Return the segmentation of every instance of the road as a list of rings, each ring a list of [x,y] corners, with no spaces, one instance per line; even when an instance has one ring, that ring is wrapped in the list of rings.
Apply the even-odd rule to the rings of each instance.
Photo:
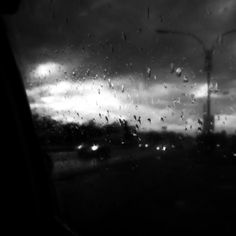
[[[212,233],[216,232],[225,233],[235,231],[234,223],[236,210],[235,196],[236,188],[235,182],[236,176],[235,165],[207,165],[203,163],[197,163],[175,151],[158,152],[143,150],[139,152],[130,149],[125,156],[121,151],[110,160],[106,162],[98,163],[77,161],[77,166],[72,167],[68,174],[59,171],[55,172],[55,182],[60,208],[65,219],[74,230],[82,235],[89,235],[101,233],[105,235],[118,235],[126,233],[137,235],[153,235],[162,232],[179,232],[200,233],[205,232]],[[75,162],[74,153],[68,153],[69,159]]]
[[[154,146],[146,148],[145,147],[141,148],[134,147],[128,148],[123,148],[112,146],[111,149],[111,158],[105,161],[101,161],[96,159],[91,159],[85,160],[79,157],[76,151],[71,151],[61,152],[63,151],[55,152],[51,152],[50,155],[52,159],[54,164],[53,175],[55,179],[65,178],[65,176],[69,176],[80,173],[85,172],[96,170],[107,166],[111,166],[117,164],[117,163],[130,162],[138,160],[145,158],[146,159],[155,157],[158,161],[162,157],[164,157],[166,153],[175,151],[174,150],[170,150],[166,148],[163,151],[162,149],[158,150]]]

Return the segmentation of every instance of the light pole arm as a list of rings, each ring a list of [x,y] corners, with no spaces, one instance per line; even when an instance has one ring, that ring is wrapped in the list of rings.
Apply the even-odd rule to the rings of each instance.
[[[217,44],[221,44],[223,40],[224,37],[229,35],[230,34],[236,33],[236,29],[232,29],[232,30],[227,31],[219,35],[216,40],[212,47],[212,50],[216,50],[214,49],[219,45]]]
[[[166,30],[158,29],[157,28],[156,33],[161,34],[169,34],[182,35],[191,37],[197,41],[202,47],[204,52],[206,51],[206,48],[204,42],[197,36],[196,35],[189,32],[178,31],[170,30]]]
[[[232,33],[236,33],[236,29],[232,29],[232,30],[227,31],[222,34],[222,36],[225,36]]]

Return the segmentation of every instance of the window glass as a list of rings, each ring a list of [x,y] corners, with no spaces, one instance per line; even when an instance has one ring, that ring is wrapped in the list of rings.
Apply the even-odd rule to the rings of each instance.
[[[31,1],[23,0],[16,15],[5,17],[13,50],[22,75],[36,130],[41,146],[49,155],[53,162],[53,177],[63,217],[75,231],[87,234],[94,232],[113,233],[127,228],[133,232],[148,232],[152,230],[172,230],[218,231],[227,232],[233,230],[232,217],[226,218],[222,216],[235,214],[236,131],[236,0],[197,1],[151,0],[146,1],[136,0],[70,0],[38,0]]]

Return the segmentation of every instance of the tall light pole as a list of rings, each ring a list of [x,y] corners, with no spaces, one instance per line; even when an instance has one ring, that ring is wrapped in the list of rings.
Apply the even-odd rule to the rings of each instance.
[[[204,53],[204,71],[206,72],[207,84],[207,99],[206,104],[207,106],[206,111],[206,115],[202,118],[204,118],[203,131],[205,133],[211,133],[214,129],[214,115],[211,114],[211,99],[210,94],[211,96],[210,86],[212,69],[213,59],[213,55],[217,46],[221,43],[223,42],[223,38],[228,35],[234,33],[236,33],[236,29],[233,29],[220,34],[213,43],[211,47],[207,48],[204,42],[196,35],[189,32],[178,31],[166,30],[162,29],[158,29],[157,28],[156,33],[161,34],[171,34],[187,36],[192,38],[199,43]]]

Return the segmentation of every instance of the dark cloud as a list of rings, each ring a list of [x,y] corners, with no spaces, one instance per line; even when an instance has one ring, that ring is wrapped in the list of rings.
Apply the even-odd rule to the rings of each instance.
[[[79,47],[89,51],[95,61],[101,62],[107,56],[111,58],[110,65],[116,69],[119,64],[123,65],[132,60],[135,67],[140,69],[140,64],[149,64],[153,60],[158,61],[161,57],[160,66],[162,61],[166,63],[165,58],[177,60],[180,64],[183,57],[189,58],[188,64],[195,68],[202,66],[200,50],[199,46],[193,39],[186,37],[157,35],[154,31],[158,28],[163,28],[186,31],[194,33],[200,37],[209,45],[216,37],[219,33],[236,27],[236,2],[231,0],[225,1],[221,0],[213,1],[184,0],[178,1],[169,0],[151,1],[131,0],[127,1],[115,0],[66,1],[60,0],[55,1],[51,0],[29,1],[23,0],[18,14],[10,19],[11,25],[18,48],[24,52],[25,57],[37,57],[38,53],[37,49],[47,48],[53,51],[72,45],[77,48]],[[226,52],[222,56],[229,53],[232,47],[233,39],[227,39],[228,48],[224,47]],[[122,40],[122,31],[126,36],[126,41]],[[149,17],[146,10],[149,9]]]

